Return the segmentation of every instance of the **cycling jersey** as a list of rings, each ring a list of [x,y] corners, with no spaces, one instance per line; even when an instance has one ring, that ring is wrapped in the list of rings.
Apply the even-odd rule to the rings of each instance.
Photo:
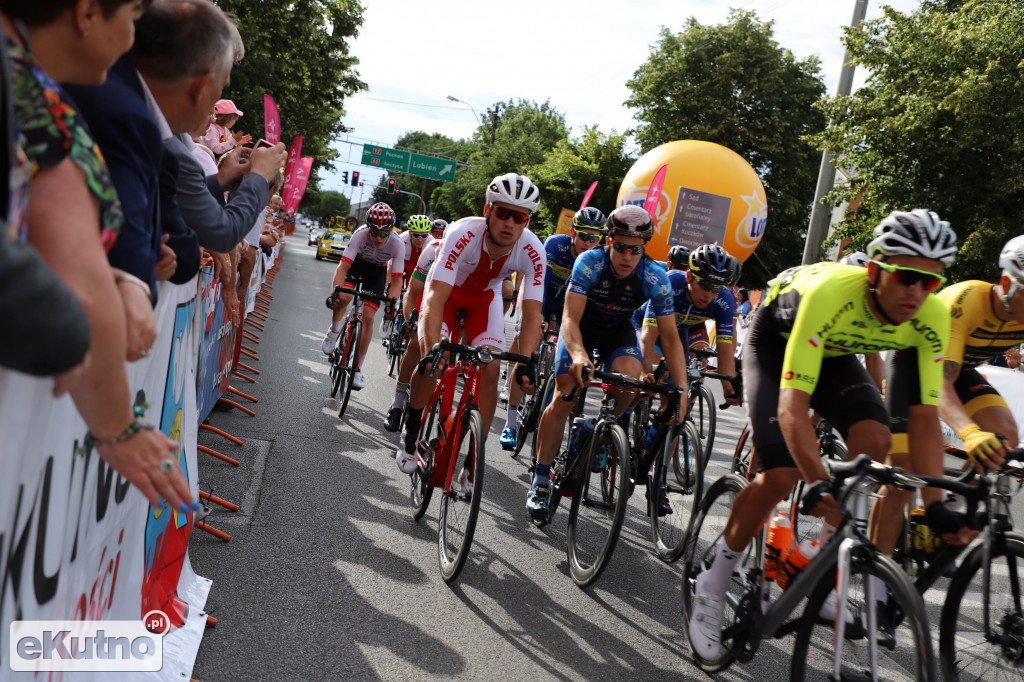
[[[420,239],[414,239],[410,236],[412,232],[408,230],[398,235],[404,246],[404,273],[411,277],[416,267],[418,260],[423,248],[432,238],[429,234],[426,240]]]
[[[412,274],[413,278],[421,282],[426,282],[427,276],[431,267],[435,261],[442,241],[433,237],[421,251]]]
[[[676,323],[680,338],[687,346],[687,338],[689,330],[705,329],[705,320],[712,319],[716,326],[716,342],[732,343],[734,336],[734,300],[731,291],[727,288],[722,289],[707,307],[701,308],[696,307],[689,298],[686,271],[674,270],[667,273],[672,289]],[[657,326],[657,321],[650,302],[644,306],[644,326]]]
[[[991,294],[992,284],[971,279],[949,287],[937,294],[938,299],[949,309],[951,318],[949,339],[946,358],[962,365],[966,368],[972,368],[1024,342],[1024,325],[1014,320],[1006,321],[1000,320],[994,308]]]
[[[560,321],[564,304],[565,293],[572,271],[576,257],[573,253],[572,243],[573,239],[570,235],[562,234],[551,235],[544,243],[547,265],[544,282],[544,292],[542,313],[545,320],[551,315],[555,315]]]
[[[581,322],[603,322],[628,321],[635,311],[648,300],[652,302],[654,314],[660,316],[673,315],[671,288],[667,273],[645,254],[630,275],[621,279],[615,276],[611,265],[608,247],[591,249],[579,256],[576,260],[567,290],[587,297],[586,307]]]
[[[401,238],[392,231],[387,240],[382,246],[376,247],[370,239],[369,230],[365,225],[355,231],[342,256],[342,260],[351,264],[357,260],[381,267],[391,264],[392,277],[399,277],[403,275],[406,250]]]
[[[936,297],[928,296],[913,319],[899,325],[888,325],[876,319],[869,307],[866,292],[867,270],[863,267],[833,263],[819,263],[787,270],[772,281],[763,308],[770,328],[787,340],[779,388],[795,388],[812,394],[818,382],[822,359],[861,353],[874,353],[882,350],[914,348],[919,378],[920,404],[937,405],[942,383],[942,366],[949,334],[949,313]]]

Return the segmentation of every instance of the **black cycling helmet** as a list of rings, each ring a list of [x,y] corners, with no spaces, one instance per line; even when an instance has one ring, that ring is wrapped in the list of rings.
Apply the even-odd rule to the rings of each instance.
[[[690,249],[682,245],[676,245],[671,248],[668,253],[668,261],[676,268],[681,269],[685,269],[689,267],[689,261],[691,253]]]
[[[572,225],[574,229],[588,229],[602,232],[606,231],[606,226],[607,218],[600,210],[594,207],[584,207],[575,213],[572,220]]]
[[[652,238],[654,226],[650,214],[640,206],[627,204],[614,209],[608,217],[607,224],[608,232],[611,237],[622,236],[640,237],[648,241]]]
[[[689,269],[696,279],[721,287],[729,286],[738,281],[741,275],[742,267],[740,262],[717,244],[704,244],[693,251],[690,256],[689,263]]]

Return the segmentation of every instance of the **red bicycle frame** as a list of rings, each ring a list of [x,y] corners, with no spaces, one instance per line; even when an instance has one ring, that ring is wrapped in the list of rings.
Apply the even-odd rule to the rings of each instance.
[[[452,475],[462,431],[461,427],[467,406],[475,405],[480,373],[480,366],[474,363],[468,364],[462,359],[450,366],[445,369],[421,418],[421,432],[437,400],[441,400],[441,414],[445,415],[444,435],[435,448],[435,460],[428,479],[428,485],[437,488],[445,488],[446,493],[450,491]],[[465,376],[465,384],[453,417],[452,408],[455,402],[455,392],[459,375]],[[428,466],[421,453],[416,452],[421,468]],[[453,438],[451,430],[454,425],[458,425],[459,429]]]

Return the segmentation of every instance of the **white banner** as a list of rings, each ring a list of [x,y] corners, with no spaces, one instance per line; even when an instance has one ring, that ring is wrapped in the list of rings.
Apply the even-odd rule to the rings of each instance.
[[[1002,367],[987,365],[983,365],[976,368],[982,375],[1000,394],[1007,403],[1018,425],[1018,443],[1024,442],[1024,373]],[[942,428],[945,444],[962,450],[963,443],[955,431],[943,422]]]

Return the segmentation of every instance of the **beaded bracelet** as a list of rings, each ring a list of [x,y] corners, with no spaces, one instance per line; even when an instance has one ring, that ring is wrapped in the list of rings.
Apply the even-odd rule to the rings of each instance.
[[[91,432],[86,433],[84,444],[86,448],[91,448],[95,446],[110,446],[128,440],[142,430],[151,431],[155,429],[155,426],[147,421],[144,416],[146,405],[138,405],[133,408],[133,420],[129,426],[119,435],[111,438],[99,440],[94,438]]]

